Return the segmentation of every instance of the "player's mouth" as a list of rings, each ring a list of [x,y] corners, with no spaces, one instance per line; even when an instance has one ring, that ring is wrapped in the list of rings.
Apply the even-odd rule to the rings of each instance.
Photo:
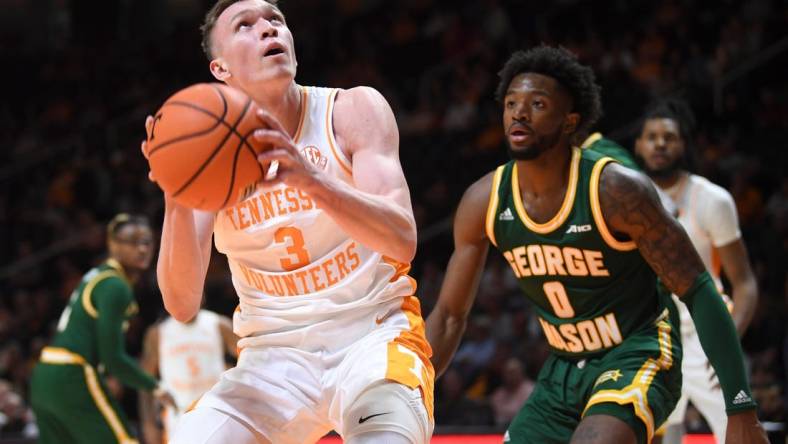
[[[524,142],[530,138],[533,134],[533,132],[521,126],[517,126],[512,128],[511,128],[508,135],[511,142],[515,144],[519,144]]]
[[[652,164],[655,166],[659,167],[667,165],[671,163],[671,158],[668,156],[664,154],[653,154],[650,159]]]
[[[283,46],[277,43],[273,43],[266,48],[263,53],[263,58],[268,58],[280,56],[285,55],[285,50]]]

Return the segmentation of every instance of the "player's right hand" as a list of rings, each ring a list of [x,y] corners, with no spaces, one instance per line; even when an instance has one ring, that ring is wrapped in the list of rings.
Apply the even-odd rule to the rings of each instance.
[[[141,141],[141,149],[142,153],[146,160],[150,159],[147,152],[147,139],[149,139],[153,128],[154,119],[152,115],[148,115],[145,122],[146,136],[146,140]],[[155,183],[156,181],[151,171],[148,171],[148,178],[150,181]]]

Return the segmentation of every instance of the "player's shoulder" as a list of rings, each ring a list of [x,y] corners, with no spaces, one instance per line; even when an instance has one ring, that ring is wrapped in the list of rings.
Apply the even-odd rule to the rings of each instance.
[[[85,289],[91,291],[91,293],[107,293],[115,295],[130,296],[132,292],[131,286],[124,276],[114,269],[108,268],[94,275],[87,283]]]
[[[370,109],[375,109],[382,106],[389,107],[388,102],[382,94],[375,88],[368,86],[358,86],[346,89],[338,89],[335,101],[335,109],[342,110],[354,111],[354,114],[358,114],[363,113]]]
[[[608,162],[604,166],[599,176],[598,192],[601,205],[605,214],[609,213],[611,205],[619,208],[621,203],[628,203],[627,207],[643,204],[655,204],[663,206],[652,181],[643,173],[615,162]]]
[[[610,189],[629,188],[633,191],[653,191],[654,187],[652,181],[644,173],[625,166],[617,162],[609,162],[604,167],[600,175],[600,193],[604,192],[605,188]]]
[[[489,172],[471,184],[466,190],[462,199],[469,199],[480,203],[483,202],[486,204],[489,200],[490,195],[493,185],[493,183],[499,175],[498,172],[500,167],[499,167]]]
[[[714,183],[702,176],[694,174],[690,174],[689,178],[691,185],[698,190],[697,191],[701,195],[703,199],[722,200],[728,201],[733,199],[729,191],[719,185]]]

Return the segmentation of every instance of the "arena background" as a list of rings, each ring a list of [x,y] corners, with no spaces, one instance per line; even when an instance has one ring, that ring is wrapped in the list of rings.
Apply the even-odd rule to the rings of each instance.
[[[603,88],[604,117],[597,128],[630,149],[637,116],[652,98],[677,93],[690,101],[699,121],[698,172],[728,189],[735,198],[743,232],[761,291],[757,312],[743,343],[761,419],[772,429],[773,442],[784,442],[780,430],[784,421],[788,227],[788,182],[785,144],[788,129],[788,2],[766,0],[552,1],[324,0],[281,2],[296,41],[300,84],[342,87],[371,84],[392,103],[401,130],[401,159],[411,190],[419,231],[419,250],[413,267],[425,316],[433,306],[451,247],[450,220],[460,195],[469,184],[505,160],[499,107],[492,98],[498,71],[511,52],[543,42],[563,45],[593,67]],[[157,187],[146,179],[147,166],[139,151],[144,119],[172,92],[194,82],[211,81],[197,28],[211,0],[1,0],[0,5],[0,43],[5,83],[0,110],[0,223],[0,442],[24,442],[36,433],[25,401],[30,371],[70,293],[86,269],[103,258],[105,222],[118,211],[145,212],[159,227],[163,201]],[[515,385],[532,382],[548,351],[530,306],[519,293],[506,265],[492,253],[465,339],[449,374],[436,383],[436,416],[438,432],[500,433],[508,419],[496,416],[495,394],[506,377]],[[152,270],[135,293],[143,310],[127,334],[131,353],[139,354],[143,329],[164,313]],[[228,314],[237,300],[227,276],[224,257],[214,256],[207,286],[208,307]],[[136,420],[136,393],[117,387],[127,412]],[[709,431],[692,409],[686,421],[691,433]]]

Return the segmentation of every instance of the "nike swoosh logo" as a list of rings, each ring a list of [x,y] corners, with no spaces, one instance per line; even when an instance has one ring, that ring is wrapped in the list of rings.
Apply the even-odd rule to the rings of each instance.
[[[361,424],[372,418],[379,416],[389,414],[393,412],[383,412],[385,413],[380,413],[371,415],[364,417],[363,416],[359,418],[358,423]]]

